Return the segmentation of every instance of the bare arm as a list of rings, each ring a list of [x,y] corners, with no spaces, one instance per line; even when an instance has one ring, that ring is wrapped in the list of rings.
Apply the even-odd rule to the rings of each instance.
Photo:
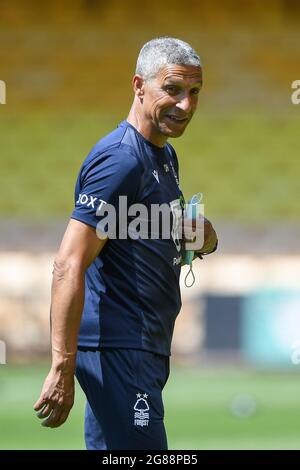
[[[51,369],[45,381],[40,397],[34,406],[39,418],[47,418],[42,424],[49,427],[57,427],[64,423],[74,403],[74,376],[77,346],[77,341],[84,301],[85,272],[88,267],[104,247],[106,240],[101,240],[97,237],[95,229],[78,221],[71,219],[67,228],[54,264],[51,299],[51,329],[52,363]]]

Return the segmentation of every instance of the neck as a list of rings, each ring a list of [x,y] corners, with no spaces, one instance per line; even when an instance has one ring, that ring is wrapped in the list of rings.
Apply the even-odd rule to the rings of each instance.
[[[133,104],[128,115],[127,120],[132,126],[136,128],[139,133],[147,140],[153,144],[159,147],[163,148],[167,140],[167,137],[160,133],[156,131],[152,122],[143,117],[141,113],[137,108],[134,103]]]

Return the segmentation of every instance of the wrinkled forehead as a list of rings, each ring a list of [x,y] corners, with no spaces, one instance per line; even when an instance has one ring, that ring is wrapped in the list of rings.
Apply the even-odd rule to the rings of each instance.
[[[184,65],[171,64],[165,66],[160,69],[156,77],[157,80],[162,83],[167,82],[177,82],[179,81],[192,83],[195,85],[202,85],[202,69],[200,66]]]

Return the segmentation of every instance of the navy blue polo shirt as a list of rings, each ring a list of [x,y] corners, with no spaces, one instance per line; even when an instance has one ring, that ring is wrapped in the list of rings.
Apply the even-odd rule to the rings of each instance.
[[[128,121],[123,121],[114,131],[99,141],[93,148],[83,163],[77,180],[75,192],[75,207],[71,217],[95,228],[105,215],[99,215],[99,210],[107,204],[113,205],[116,209],[117,223],[116,230],[120,225],[118,216],[125,217],[124,207],[120,205],[119,196],[126,196],[127,205],[142,204],[148,209],[148,238],[142,236],[135,238],[118,236],[108,240],[101,252],[87,270],[85,278],[85,300],[78,341],[78,347],[95,348],[131,348],[154,352],[158,354],[169,355],[175,320],[181,308],[179,280],[181,265],[181,244],[177,234],[176,221],[182,205],[183,197],[179,186],[177,157],[172,146],[167,143],[162,149],[147,141]],[[153,239],[149,234],[151,220],[151,208],[154,204],[167,204],[170,209],[170,237],[163,236],[160,228]],[[127,221],[128,225],[135,218],[131,215]]]

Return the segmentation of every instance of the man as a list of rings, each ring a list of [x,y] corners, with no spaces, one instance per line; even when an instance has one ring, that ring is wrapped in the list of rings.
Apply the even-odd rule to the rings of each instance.
[[[145,44],[138,57],[136,72],[133,78],[134,100],[128,116],[113,132],[98,142],[83,163],[76,185],[74,210],[54,263],[51,312],[52,366],[39,399],[34,407],[40,418],[46,418],[42,425],[54,428],[64,423],[74,402],[74,373],[87,397],[85,421],[85,438],[87,449],[168,449],[163,419],[162,390],[168,378],[170,348],[175,319],[181,307],[179,280],[182,253],[173,229],[170,237],[107,237],[103,224],[99,227],[99,221],[104,220],[101,210],[109,204],[115,208],[118,215],[124,216],[119,196],[126,197],[128,207],[140,202],[149,210],[155,204],[168,204],[175,224],[177,202],[184,200],[178,182],[178,163],[174,149],[167,142],[167,138],[181,136],[195,112],[202,83],[201,60],[189,44],[175,38],[157,38]],[[207,254],[216,248],[217,240],[215,231],[206,219],[204,243],[199,252]]]

